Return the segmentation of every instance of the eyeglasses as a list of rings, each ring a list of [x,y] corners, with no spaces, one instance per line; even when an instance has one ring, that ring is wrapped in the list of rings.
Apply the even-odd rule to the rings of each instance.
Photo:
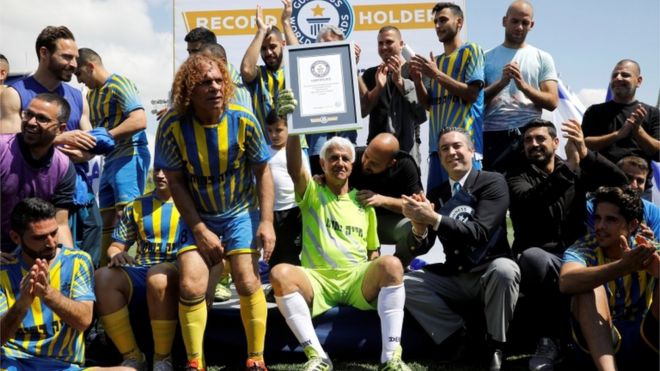
[[[35,118],[36,122],[41,125],[44,126],[54,122],[58,122],[58,120],[54,119],[52,119],[46,115],[40,114],[35,113],[29,110],[25,110],[21,111],[21,117],[24,121],[28,122],[29,121],[33,118]]]

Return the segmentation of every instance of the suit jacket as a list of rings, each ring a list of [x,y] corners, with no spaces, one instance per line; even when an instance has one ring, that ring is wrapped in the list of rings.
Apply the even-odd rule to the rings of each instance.
[[[510,256],[511,252],[507,238],[505,217],[509,202],[508,188],[504,176],[498,173],[472,169],[465,182],[463,189],[471,194],[474,199],[472,206],[474,213],[470,220],[458,220],[447,216],[443,216],[437,231],[430,227],[428,234],[413,252],[416,255],[425,254],[433,245],[437,236],[442,244],[446,259],[444,263],[428,265],[426,269],[440,273],[452,274],[458,272],[468,271],[474,267],[501,256]],[[441,185],[429,191],[427,197],[434,205],[437,213],[452,197],[449,182],[447,181]],[[484,256],[478,262],[470,258],[475,249],[486,248]]]

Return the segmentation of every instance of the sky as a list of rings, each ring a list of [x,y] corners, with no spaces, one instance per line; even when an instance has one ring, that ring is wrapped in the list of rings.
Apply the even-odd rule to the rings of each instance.
[[[125,75],[135,81],[141,92],[141,98],[148,112],[153,109],[152,100],[166,98],[172,80],[173,0],[12,0],[4,1],[0,13],[0,52],[9,58],[12,71],[33,71],[37,65],[34,43],[37,35],[47,25],[66,25],[73,31],[79,47],[89,47],[100,53],[108,70]],[[624,2],[609,0],[537,0],[532,2],[535,7],[535,26],[528,36],[528,42],[547,51],[552,55],[561,78],[581,99],[586,106],[603,101],[612,68],[617,61],[623,58],[632,58],[640,63],[644,80],[638,92],[638,99],[653,105],[657,103],[660,83],[660,3],[656,0],[629,0]],[[466,23],[469,40],[478,43],[486,50],[500,44],[503,39],[502,19],[510,0],[466,0]],[[149,115],[149,134],[155,133],[156,124],[154,115]],[[218,7],[231,0],[217,0]],[[429,29],[429,38],[436,38],[435,33]],[[228,51],[239,54],[244,51]]]

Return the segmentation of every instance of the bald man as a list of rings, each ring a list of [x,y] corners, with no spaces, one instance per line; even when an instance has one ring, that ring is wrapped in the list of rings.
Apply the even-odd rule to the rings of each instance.
[[[378,236],[382,244],[396,244],[396,256],[400,258],[405,268],[412,258],[409,252],[405,237],[409,235],[410,224],[402,213],[402,195],[411,195],[423,191],[420,169],[411,155],[400,150],[398,140],[394,135],[387,133],[381,133],[374,137],[367,147],[356,147],[356,159],[349,180],[351,187],[358,189],[357,199],[364,206],[375,206],[378,222]]]
[[[604,103],[591,106],[585,113],[582,124],[587,147],[603,155],[615,163],[627,156],[637,156],[643,158],[649,163],[653,160],[657,161],[660,151],[660,112],[657,108],[637,100],[636,91],[641,85],[643,80],[640,67],[636,61],[629,59],[623,59],[616,64],[611,72],[610,89],[612,93],[612,100]],[[647,182],[652,180],[648,177]]]
[[[483,164],[485,169],[505,173],[525,161],[521,153],[521,135],[519,129],[532,120],[541,117],[542,109],[552,111],[558,106],[557,75],[552,56],[546,52],[526,43],[526,35],[534,28],[533,7],[528,1],[522,0],[511,3],[501,22],[505,30],[505,39],[502,44],[486,52],[485,57],[485,92],[486,108],[484,122],[484,157]]]

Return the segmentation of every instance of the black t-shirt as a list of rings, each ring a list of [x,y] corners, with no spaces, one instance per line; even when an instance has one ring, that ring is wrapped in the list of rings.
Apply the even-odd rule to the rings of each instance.
[[[423,191],[421,180],[421,173],[412,156],[404,152],[400,151],[394,156],[397,160],[394,166],[379,174],[368,175],[363,173],[361,159],[366,147],[358,147],[356,150],[356,159],[354,163],[352,172],[349,179],[349,184],[351,188],[370,190],[376,193],[389,197],[400,198],[402,194],[409,195]]]
[[[386,93],[380,95],[378,103],[373,108],[369,115],[369,129],[367,143],[370,143],[371,139],[380,133],[387,132],[388,114],[389,109],[390,95]],[[371,91],[376,85],[375,77],[378,67],[378,65],[365,70],[362,76],[364,82],[367,88]]]
[[[652,138],[660,138],[660,114],[657,108],[636,101],[631,103],[625,104],[610,101],[601,104],[593,105],[585,112],[582,125],[583,132],[585,137],[606,135],[622,128],[626,120],[640,103],[647,111],[647,115],[642,123],[642,127]],[[653,160],[658,161],[658,153],[648,156],[633,137],[629,137],[619,140],[607,147],[598,151],[611,161],[615,163],[622,158],[626,156],[633,155],[646,159],[648,161]]]

